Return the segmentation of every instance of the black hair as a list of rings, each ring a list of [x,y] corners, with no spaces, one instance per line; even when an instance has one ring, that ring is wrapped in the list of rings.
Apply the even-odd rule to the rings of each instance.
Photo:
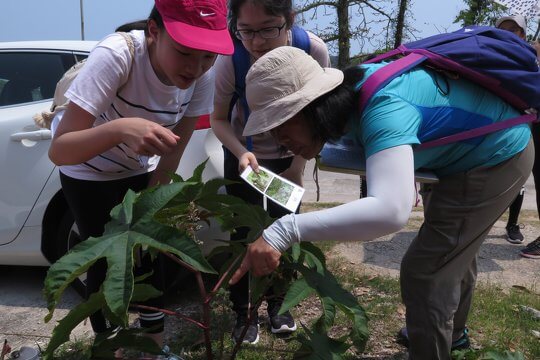
[[[236,30],[236,25],[241,6],[248,2],[262,6],[267,14],[274,16],[284,16],[288,28],[292,27],[293,23],[294,15],[292,0],[229,0],[228,9],[229,9],[228,22],[229,30],[233,35]]]
[[[347,129],[347,125],[350,115],[358,110],[358,101],[359,93],[355,88],[356,84],[363,79],[366,71],[359,66],[352,66],[344,70],[344,82],[336,88],[313,101],[302,110],[302,114],[307,121],[309,125],[312,136],[315,141],[328,142],[336,141],[346,133]]]
[[[153,20],[156,24],[159,29],[163,29],[164,25],[162,17],[154,4],[152,9],[148,18],[144,20],[140,20],[123,24],[116,28],[114,32],[128,32],[132,30],[144,30],[146,35],[148,35],[148,21]]]
[[[123,24],[115,29],[115,32],[129,32],[133,30],[146,30],[147,26],[147,20],[139,20],[132,22]]]

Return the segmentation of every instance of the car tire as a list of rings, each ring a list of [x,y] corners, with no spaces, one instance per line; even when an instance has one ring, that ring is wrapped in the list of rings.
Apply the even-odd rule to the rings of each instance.
[[[56,235],[53,241],[53,251],[54,261],[58,260],[76,245],[80,243],[81,239],[71,211],[67,208],[64,212],[57,228]],[[72,286],[79,295],[84,298],[86,295],[86,274],[85,274],[72,282]]]

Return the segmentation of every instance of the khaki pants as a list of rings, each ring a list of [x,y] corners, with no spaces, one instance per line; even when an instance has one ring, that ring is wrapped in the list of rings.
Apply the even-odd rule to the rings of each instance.
[[[425,221],[402,259],[400,277],[402,298],[406,308],[406,323],[410,344],[409,350],[410,358],[417,360],[450,359],[451,343],[461,337],[469,311],[477,273],[476,258],[479,248],[495,222],[513,201],[530,174],[534,159],[534,147],[531,141],[526,149],[512,158],[496,166],[476,168],[469,171],[440,178],[439,183],[425,185],[423,196]]]

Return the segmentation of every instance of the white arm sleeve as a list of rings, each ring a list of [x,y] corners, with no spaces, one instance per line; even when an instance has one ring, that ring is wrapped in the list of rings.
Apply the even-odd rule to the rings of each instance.
[[[359,199],[349,203],[332,208],[298,215],[293,214],[282,217],[264,231],[263,236],[266,242],[280,251],[284,251],[294,243],[302,241],[323,241],[328,240],[351,241],[362,241],[369,240],[398,231],[407,223],[415,199],[414,162],[412,148],[408,145],[402,145],[378,152],[368,158],[366,163],[367,189],[368,193],[366,198]]]

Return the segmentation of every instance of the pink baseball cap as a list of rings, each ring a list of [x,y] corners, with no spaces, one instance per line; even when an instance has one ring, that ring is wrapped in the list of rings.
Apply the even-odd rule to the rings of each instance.
[[[198,50],[202,50],[225,55],[231,55],[234,51],[234,46],[229,32],[227,26],[227,9],[225,0],[155,0],[155,5],[163,20],[165,28],[170,36],[177,42],[184,46]]]

